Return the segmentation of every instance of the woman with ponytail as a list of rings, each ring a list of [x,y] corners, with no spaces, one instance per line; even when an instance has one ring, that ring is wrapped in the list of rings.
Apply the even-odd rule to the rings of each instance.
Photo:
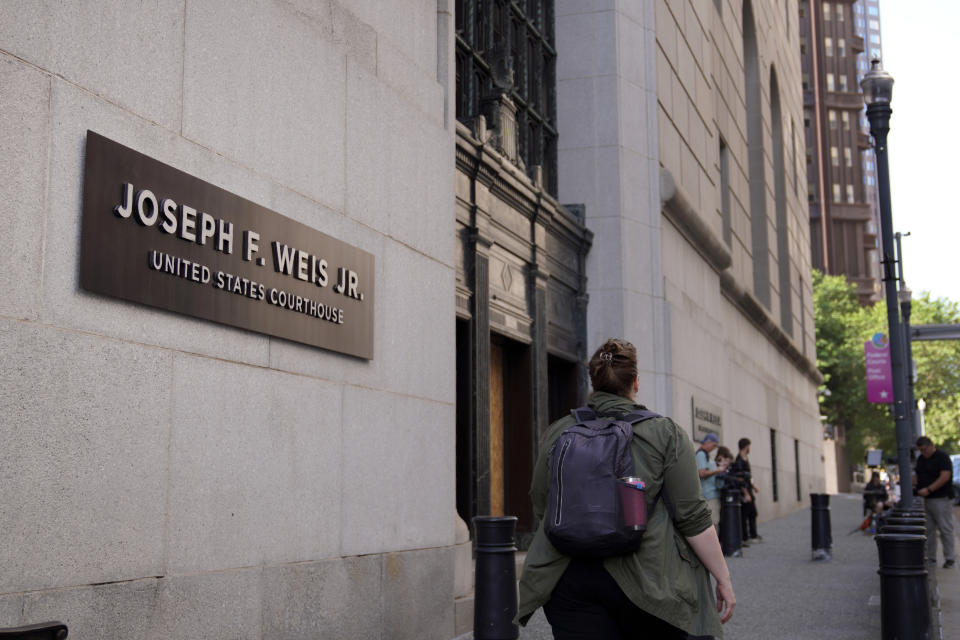
[[[577,421],[571,414],[552,424],[541,439],[530,492],[536,518],[541,522],[529,549],[520,582],[519,620],[524,625],[537,608],[543,607],[556,640],[588,640],[679,639],[691,636],[722,637],[722,624],[732,616],[736,603],[731,580],[706,501],[702,498],[694,450],[690,437],[669,418],[659,417],[634,423],[631,445],[635,474],[645,480],[649,513],[646,531],[638,551],[599,559],[566,556],[555,549],[544,532],[543,521],[549,487],[549,451],[559,436]],[[593,391],[587,403],[599,416],[620,416],[646,408],[636,402],[639,385],[636,347],[626,341],[610,338],[595,352],[588,365]],[[715,589],[711,587],[710,574],[716,579]]]

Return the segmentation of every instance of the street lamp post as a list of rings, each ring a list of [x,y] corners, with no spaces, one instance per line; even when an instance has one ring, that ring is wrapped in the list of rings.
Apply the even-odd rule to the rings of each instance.
[[[908,420],[912,433],[911,440],[913,441],[922,435],[920,415],[917,406],[915,395],[915,365],[912,354],[912,342],[910,324],[912,301],[912,292],[905,283],[903,265],[903,257],[901,239],[912,235],[909,231],[905,233],[895,232],[896,252],[899,265],[899,300],[904,332],[905,350],[907,377],[907,410]]]
[[[883,259],[883,269],[890,340],[891,365],[894,390],[894,400],[892,411],[895,420],[901,492],[901,506],[907,510],[913,507],[910,456],[910,440],[912,432],[906,418],[906,380],[904,372],[905,341],[899,315],[895,262],[887,148],[893,80],[892,76],[880,68],[880,61],[874,58],[871,70],[866,74],[861,83],[876,156]]]
[[[899,300],[905,346],[907,416],[911,434],[911,441],[915,441],[921,435],[919,427],[918,413],[916,407],[915,394],[914,363],[912,355],[912,343],[910,335],[910,322],[912,303],[912,291],[903,282],[901,272],[901,287],[899,293]],[[898,255],[902,264],[902,255],[898,249]]]

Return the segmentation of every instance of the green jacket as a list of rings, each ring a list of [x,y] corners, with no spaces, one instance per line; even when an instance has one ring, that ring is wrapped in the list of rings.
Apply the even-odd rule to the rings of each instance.
[[[604,566],[631,601],[645,611],[693,635],[723,637],[710,576],[684,538],[704,532],[712,524],[710,509],[702,497],[693,446],[690,439],[670,418],[655,418],[635,424],[632,448],[636,474],[647,483],[648,505],[652,505],[665,483],[674,514],[672,521],[661,499],[649,514],[648,525],[640,549],[634,553],[605,559]],[[544,533],[542,520],[548,495],[550,449],[560,434],[576,422],[571,414],[553,423],[542,437],[530,492],[535,515],[540,524],[528,551],[519,585],[519,619],[524,625],[536,609],[546,603],[570,560],[553,547]],[[630,411],[642,407],[621,396],[597,391],[587,403],[599,413]]]

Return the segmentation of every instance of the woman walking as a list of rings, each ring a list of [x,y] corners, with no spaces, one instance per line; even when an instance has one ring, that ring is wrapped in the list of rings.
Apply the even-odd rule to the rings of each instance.
[[[543,436],[530,491],[536,517],[541,522],[528,552],[520,583],[519,621],[523,624],[542,605],[556,640],[585,640],[682,639],[688,635],[723,637],[721,624],[731,618],[736,602],[730,577],[706,502],[703,498],[691,439],[669,418],[658,417],[634,423],[631,447],[635,474],[646,483],[648,514],[647,528],[639,548],[635,552],[603,558],[569,557],[559,552],[548,540],[542,523],[549,491],[550,449],[559,436],[577,421],[572,415],[553,423]],[[635,401],[639,387],[636,349],[630,343],[610,338],[590,359],[589,370],[593,391],[587,403],[599,416],[617,416],[644,409]],[[711,587],[710,574],[716,579],[715,595]]]

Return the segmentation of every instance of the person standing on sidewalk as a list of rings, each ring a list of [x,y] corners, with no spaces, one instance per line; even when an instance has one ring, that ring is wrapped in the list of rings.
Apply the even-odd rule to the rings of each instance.
[[[717,475],[726,472],[726,463],[721,467],[715,460],[711,460],[709,454],[720,445],[717,436],[709,432],[701,441],[700,446],[696,453],[696,459],[702,494],[710,509],[714,526],[719,525],[720,513],[720,493],[716,486]]]
[[[928,533],[926,548],[927,563],[936,564],[936,534],[939,530],[945,560],[943,568],[951,568],[955,565],[954,532],[952,506],[952,464],[948,455],[942,451],[938,450],[928,437],[922,436],[915,442],[921,454],[917,459],[915,470],[915,481],[918,495],[925,498],[925,509]]]
[[[730,472],[740,480],[743,493],[743,503],[741,508],[742,534],[743,544],[749,546],[750,543],[763,541],[757,531],[757,512],[755,495],[759,490],[753,482],[749,458],[751,442],[748,438],[741,438],[738,442],[739,452],[735,461],[730,467]]]

